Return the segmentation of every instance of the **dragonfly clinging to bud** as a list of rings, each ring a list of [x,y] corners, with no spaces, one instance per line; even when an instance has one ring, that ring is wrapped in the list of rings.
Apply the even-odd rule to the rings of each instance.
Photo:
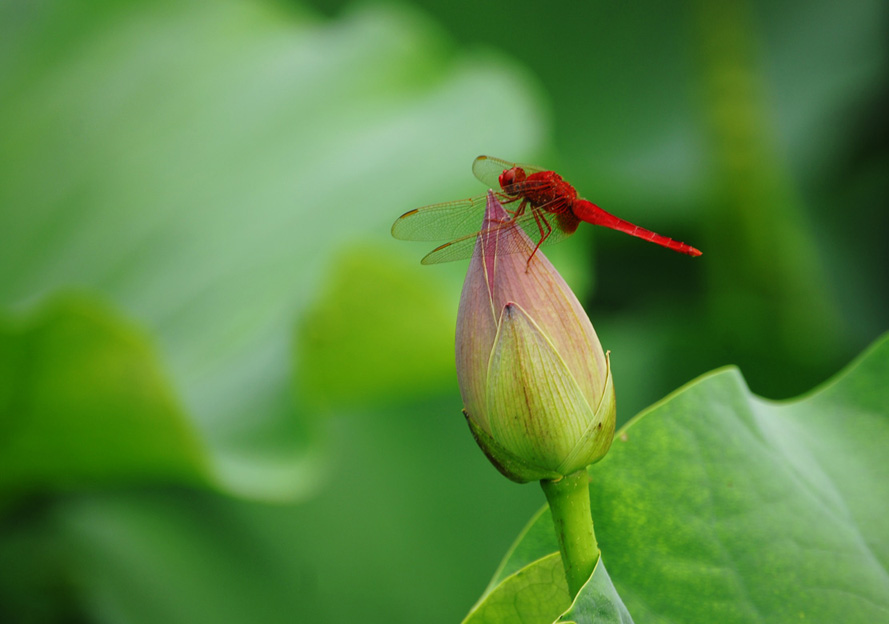
[[[618,218],[578,195],[574,187],[555,172],[487,156],[480,156],[473,162],[473,172],[478,179],[495,190],[495,194],[510,216],[500,227],[521,227],[535,243],[529,263],[540,246],[557,242],[574,233],[581,222],[607,227],[691,256],[702,255],[698,249]],[[472,255],[485,212],[486,194],[470,198],[431,205],[409,211],[397,219],[392,227],[392,235],[398,239],[424,241],[449,240],[426,255],[421,262],[425,265],[468,258]],[[527,249],[517,246],[516,249],[500,249],[503,254]]]

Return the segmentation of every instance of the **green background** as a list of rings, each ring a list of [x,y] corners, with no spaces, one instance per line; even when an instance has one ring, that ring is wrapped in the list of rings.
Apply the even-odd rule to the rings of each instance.
[[[774,399],[796,396],[828,378],[889,327],[887,64],[885,2],[573,3],[298,3],[227,0],[65,3],[13,1],[0,8],[0,621],[49,622],[455,621],[467,614],[518,532],[543,501],[538,487],[514,485],[498,475],[475,446],[461,416],[453,362],[454,319],[465,263],[420,268],[419,260],[432,245],[400,243],[389,238],[390,222],[407,209],[482,192],[469,166],[482,153],[557,169],[588,198],[621,217],[700,248],[705,255],[693,260],[614,232],[588,228],[547,252],[584,302],[604,347],[611,350],[620,424],[689,379],[721,365],[736,364],[754,393]]]

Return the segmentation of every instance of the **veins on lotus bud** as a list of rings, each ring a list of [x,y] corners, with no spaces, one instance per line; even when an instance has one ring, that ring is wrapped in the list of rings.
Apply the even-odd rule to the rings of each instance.
[[[480,447],[501,472],[514,481],[553,480],[573,473],[602,458],[611,446],[615,425],[615,398],[608,355],[604,353],[595,331],[577,298],[544,255],[538,251],[529,263],[535,245],[520,227],[503,227],[509,216],[493,194],[489,192],[485,218],[463,287],[457,321],[456,352],[458,379],[468,423]],[[514,253],[518,245],[526,247],[526,253]],[[511,251],[499,255],[498,248]]]

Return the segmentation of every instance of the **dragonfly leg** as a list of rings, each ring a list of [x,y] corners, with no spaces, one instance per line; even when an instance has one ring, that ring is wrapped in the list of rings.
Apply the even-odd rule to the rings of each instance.
[[[521,198],[521,202],[515,210],[510,210],[504,206],[504,210],[512,217],[508,220],[513,221],[519,217],[523,214],[527,205],[527,198]],[[505,202],[501,202],[501,204],[506,203],[512,203],[519,200],[521,197],[515,197]]]
[[[526,273],[529,271],[531,262],[538,249],[543,243],[552,233],[552,226],[540,210],[534,210],[533,215],[536,223],[539,229],[540,237],[537,243],[529,257],[526,266]]]

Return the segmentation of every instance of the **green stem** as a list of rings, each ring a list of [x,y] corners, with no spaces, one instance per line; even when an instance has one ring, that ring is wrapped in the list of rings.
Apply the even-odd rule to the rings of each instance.
[[[589,479],[586,470],[581,470],[556,481],[542,480],[541,484],[549,504],[555,527],[570,594],[573,599],[592,574],[599,556],[599,551],[593,528],[589,494]]]

